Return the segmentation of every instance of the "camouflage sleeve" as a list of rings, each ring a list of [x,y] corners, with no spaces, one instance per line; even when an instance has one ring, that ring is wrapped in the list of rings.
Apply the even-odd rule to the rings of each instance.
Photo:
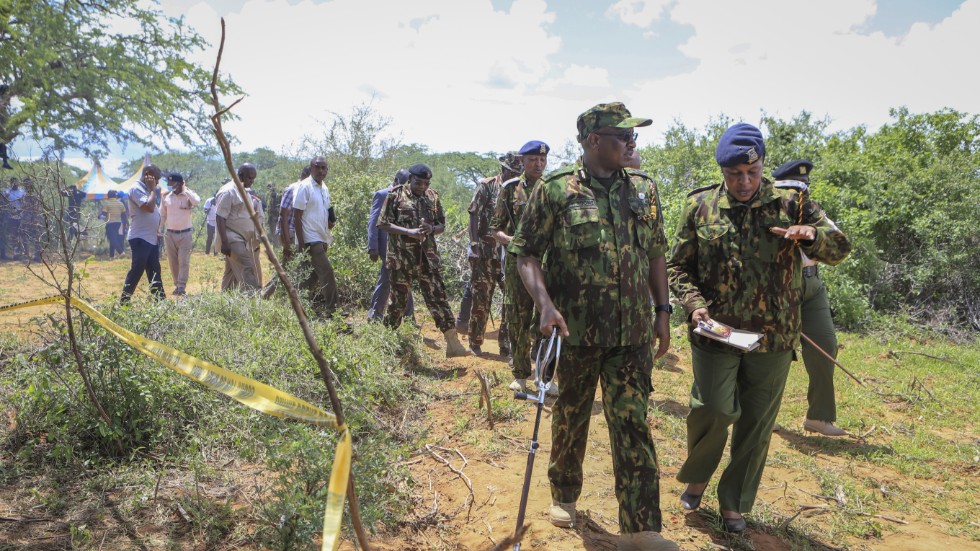
[[[508,251],[519,256],[530,256],[541,260],[553,241],[557,220],[557,207],[547,192],[552,186],[552,182],[542,182],[536,186],[529,199],[515,230],[514,238],[508,246]]]
[[[490,226],[492,230],[499,230],[507,233],[508,221],[509,223],[506,205],[510,187],[504,186],[498,195],[496,203],[495,203],[493,215],[491,219]]]
[[[478,182],[475,192],[467,210],[470,213],[474,213],[479,211],[480,207],[486,200],[486,185],[482,182]]]
[[[664,220],[659,191],[655,183],[651,179],[650,183],[651,191],[656,202],[657,216],[656,226],[654,230],[656,239],[654,243],[654,247],[649,254],[653,258],[666,255],[669,249],[664,226]]]
[[[827,216],[823,209],[815,201],[809,200],[804,203],[804,224],[813,226],[816,230],[816,237],[812,243],[801,242],[801,249],[809,258],[830,265],[836,265],[846,258],[851,250],[851,244],[847,238]]]
[[[683,306],[688,316],[700,308],[707,308],[707,304],[697,285],[698,277],[698,238],[694,218],[698,205],[697,201],[689,200],[683,211],[677,227],[676,239],[667,262],[668,282],[671,291]]]
[[[384,223],[395,224],[397,220],[397,213],[394,206],[396,200],[392,198],[396,195],[396,192],[392,191],[386,195],[380,211],[380,215],[378,216],[377,225],[380,226]]]
[[[438,196],[436,196],[434,202],[433,215],[434,219],[433,221],[433,225],[445,225],[446,221],[445,214]]]

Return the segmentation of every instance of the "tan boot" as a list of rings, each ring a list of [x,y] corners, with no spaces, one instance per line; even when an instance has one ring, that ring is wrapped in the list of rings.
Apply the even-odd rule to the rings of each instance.
[[[444,332],[444,336],[446,340],[446,358],[460,357],[469,355],[471,353],[459,342],[455,329],[450,329]]]
[[[621,534],[618,539],[617,548],[618,551],[679,551],[680,547],[675,543],[662,537],[660,533],[652,531],[644,531],[635,533]]]
[[[827,436],[845,436],[849,434],[846,430],[836,427],[832,422],[806,419],[804,422],[803,427],[805,431],[818,433]]]
[[[576,518],[576,510],[575,503],[562,503],[554,501],[549,511],[550,521],[554,526],[566,528],[573,526]]]
[[[512,391],[526,393],[527,391],[527,383],[526,379],[515,379],[507,388]]]

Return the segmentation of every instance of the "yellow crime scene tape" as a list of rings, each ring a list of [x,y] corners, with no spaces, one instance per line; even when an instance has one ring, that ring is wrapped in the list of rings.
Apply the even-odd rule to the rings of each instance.
[[[63,302],[68,299],[71,305],[86,314],[104,328],[131,347],[182,375],[196,381],[206,387],[221,393],[257,411],[275,416],[333,428],[342,434],[336,450],[328,490],[324,520],[322,550],[338,549],[340,541],[339,537],[352,457],[352,443],[350,433],[346,426],[338,426],[336,416],[288,393],[184,353],[166,345],[134,333],[115,323],[85,301],[78,298],[57,295],[49,297],[0,307],[0,312]]]

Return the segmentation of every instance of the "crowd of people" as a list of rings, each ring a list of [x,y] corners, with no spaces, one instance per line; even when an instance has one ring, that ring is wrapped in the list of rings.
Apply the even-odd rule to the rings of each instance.
[[[847,433],[835,425],[833,365],[816,347],[834,356],[837,349],[825,286],[820,282],[817,263],[837,264],[851,251],[847,238],[808,195],[812,162],[796,159],[773,171],[774,182],[764,177],[766,146],[760,129],[742,122],[726,129],[715,149],[722,182],[691,191],[685,201],[672,246],[668,246],[657,183],[638,169],[636,129],[651,125],[651,119],[633,116],[621,102],[595,105],[577,118],[577,138],[583,153],[575,164],[545,175],[550,146],[536,139],[499,158],[500,173],[479,181],[468,210],[470,280],[457,317],[453,315],[443,279],[436,237],[445,231],[446,218],[428,166],[419,163],[397,172],[390,183],[375,193],[368,224],[368,256],[382,263],[368,313],[369,319],[395,329],[407,318],[414,323],[413,287],[417,289],[446,342],[446,356],[482,355],[496,287],[503,293],[499,350],[511,359],[512,390],[526,393],[531,375],[531,352],[536,335],[560,334],[564,340],[554,393],[549,473],[552,501],[548,518],[557,527],[573,526],[584,481],[583,466],[596,388],[600,386],[611,445],[615,494],[619,505],[620,549],[678,549],[662,535],[658,460],[647,417],[654,361],[669,350],[671,293],[687,314],[693,369],[687,432],[688,454],[676,478],[687,485],[679,500],[685,510],[698,509],[730,439],[730,458],[717,481],[717,498],[725,530],[743,532],[758,490],[790,366],[804,330],[815,338],[801,345],[810,383],[806,430],[834,437]],[[250,210],[273,227],[286,262],[299,256],[306,290],[317,314],[328,317],[338,311],[338,288],[329,254],[337,219],[326,180],[329,170],[327,159],[317,155],[271,207],[268,217],[252,187],[258,172],[249,162],[239,166],[238,177],[250,195],[247,203],[231,181],[204,202],[208,232],[206,252],[220,251],[226,260],[222,288],[272,295],[276,280],[262,288],[258,238]],[[165,297],[159,259],[162,242],[174,281],[174,296],[186,293],[191,248],[190,213],[202,200],[176,173],[168,175],[169,193],[160,189],[161,170],[150,164],[119,205],[104,206],[111,253],[121,251],[120,237],[126,234],[133,261],[121,294],[125,304],[145,274],[153,295]],[[23,189],[14,181],[4,193],[3,223],[8,237],[32,214]],[[743,351],[694,330],[720,324],[759,334],[759,347]],[[31,254],[16,240],[0,249],[0,254]],[[467,336],[469,350],[460,343],[459,334]]]

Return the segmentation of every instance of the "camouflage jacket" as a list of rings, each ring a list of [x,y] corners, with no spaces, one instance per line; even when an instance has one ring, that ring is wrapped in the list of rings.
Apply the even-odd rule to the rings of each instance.
[[[535,188],[535,184],[529,185],[526,180],[526,175],[522,175],[503,183],[495,205],[493,216],[490,223],[492,229],[501,231],[510,236],[515,234],[517,223],[519,222],[531,192]]]
[[[798,242],[803,252],[811,258],[833,265],[844,259],[852,247],[843,233],[828,219],[818,204],[805,198],[797,189],[775,189],[770,181],[764,179],[756,196],[749,204],[741,204],[730,198],[723,183],[696,190],[689,195],[677,228],[677,238],[667,263],[671,289],[689,315],[698,308],[706,308],[713,319],[737,328],[764,334],[757,352],[787,351],[797,347],[801,327],[802,263],[794,242],[772,233],[769,229],[776,226],[784,228],[798,224],[813,226],[818,234],[812,242]],[[691,340],[709,348],[733,350],[725,345],[691,333]]]
[[[566,341],[570,345],[608,347],[647,344],[653,339],[653,318],[649,283],[651,261],[667,252],[667,244],[656,183],[642,173],[619,171],[608,188],[590,176],[583,167],[574,166],[551,174],[534,188],[508,250],[517,255],[534,257],[541,260],[548,292],[557,309],[565,319],[570,334]]]
[[[489,235],[492,228],[491,221],[502,184],[501,174],[496,176],[483,179],[478,184],[474,195],[468,208],[468,212],[477,217],[477,233],[479,240],[477,246],[471,245],[479,254],[482,259],[489,259],[499,255],[500,247]]]
[[[418,228],[423,221],[433,225],[445,224],[445,215],[438,197],[438,193],[429,188],[423,197],[416,197],[410,190],[410,185],[406,183],[395,187],[389,192],[382,207],[378,222],[379,227],[383,222],[411,229]],[[439,268],[439,258],[434,235],[429,235],[421,243],[407,236],[396,234],[390,234],[386,262],[387,267],[391,270],[402,269],[411,264],[419,264],[424,257],[432,267]]]

